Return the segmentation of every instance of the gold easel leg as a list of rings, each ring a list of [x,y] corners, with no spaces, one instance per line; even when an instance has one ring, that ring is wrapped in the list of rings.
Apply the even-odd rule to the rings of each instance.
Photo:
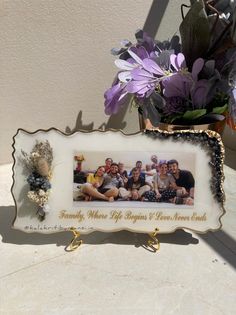
[[[153,231],[155,232],[149,233],[148,234],[151,239],[149,240],[148,241],[148,246],[152,248],[154,252],[158,251],[160,249],[160,245],[159,241],[156,236],[157,236],[159,229],[157,228]]]
[[[80,232],[77,231],[75,227],[74,229],[73,227],[68,230],[72,232],[74,236],[70,243],[66,246],[65,250],[69,252],[76,250],[83,242],[83,241],[79,239],[80,235]]]

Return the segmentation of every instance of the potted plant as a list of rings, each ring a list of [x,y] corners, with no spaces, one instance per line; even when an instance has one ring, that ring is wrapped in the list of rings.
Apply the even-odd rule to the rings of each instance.
[[[115,65],[120,69],[112,85],[105,93],[105,113],[109,115],[117,113],[130,96],[132,97],[131,103],[136,105],[147,127],[152,128],[153,126],[166,129],[168,125],[177,125],[181,128],[193,128],[190,126],[199,126],[212,123],[220,125],[226,120],[231,127],[235,129],[236,115],[236,1],[232,0],[214,1],[192,0],[190,6],[182,5],[181,9],[183,20],[179,28],[180,37],[175,35],[168,41],[161,42],[152,38],[141,29],[136,32],[137,43],[133,44],[128,40],[122,41],[122,48],[112,48],[112,54],[120,57],[115,60]],[[185,6],[189,8],[186,16],[182,13]]]

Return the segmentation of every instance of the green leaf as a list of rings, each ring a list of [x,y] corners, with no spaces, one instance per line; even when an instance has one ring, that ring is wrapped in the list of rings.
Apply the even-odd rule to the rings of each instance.
[[[183,119],[190,120],[195,120],[206,114],[207,110],[206,112],[206,109],[198,109],[196,110],[190,111],[186,111],[183,116]]]
[[[228,107],[228,104],[223,105],[225,106],[217,107],[213,108],[212,113],[219,114],[221,114],[227,111]]]
[[[210,27],[203,0],[200,0],[193,3],[190,9],[186,15],[179,28],[181,37],[182,47],[183,53],[185,56],[188,67],[191,67],[196,59],[200,57],[204,57],[209,47],[210,41]]]
[[[177,114],[175,115],[174,115],[169,119],[169,123],[172,124],[175,120],[183,117],[183,114]]]

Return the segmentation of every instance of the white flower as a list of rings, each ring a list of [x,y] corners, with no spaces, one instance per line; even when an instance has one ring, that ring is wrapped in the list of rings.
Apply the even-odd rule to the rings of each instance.
[[[38,191],[38,195],[41,196],[45,196],[45,191],[41,189]]]
[[[31,154],[32,158],[38,158],[40,156],[38,152],[32,152]]]

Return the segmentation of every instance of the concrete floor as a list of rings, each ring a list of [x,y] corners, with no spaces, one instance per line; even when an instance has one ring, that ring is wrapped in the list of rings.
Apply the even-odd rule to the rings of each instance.
[[[223,224],[223,230],[217,232],[200,235],[188,231],[180,230],[172,234],[159,236],[161,247],[159,252],[153,253],[144,246],[148,236],[144,234],[137,234],[124,231],[115,233],[99,233],[95,232],[87,236],[83,236],[84,243],[80,249],[70,253],[64,251],[65,246],[70,242],[72,235],[68,232],[50,235],[28,234],[10,228],[15,214],[12,198],[9,191],[11,184],[11,165],[2,165],[0,169],[0,233],[1,237],[0,250],[1,263],[0,274],[0,315],[23,314],[45,315],[116,314],[122,315],[143,314],[218,315],[235,314],[236,302],[236,194],[236,172],[225,166],[226,213],[222,220]]]

